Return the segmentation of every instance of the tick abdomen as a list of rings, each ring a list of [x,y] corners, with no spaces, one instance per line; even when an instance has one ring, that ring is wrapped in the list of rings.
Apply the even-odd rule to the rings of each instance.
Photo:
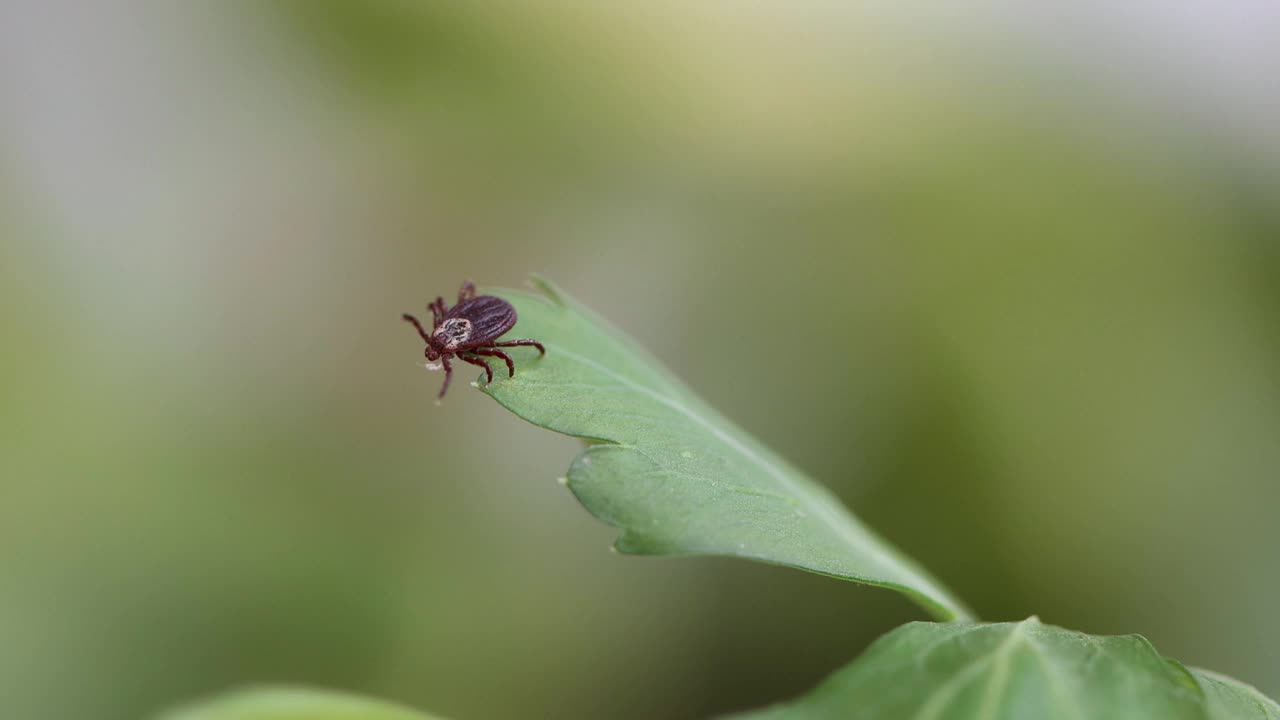
[[[492,296],[479,296],[464,301],[449,309],[441,326],[443,327],[453,320],[468,320],[471,326],[467,339],[494,339],[509,331],[516,323],[516,314],[514,308],[508,303],[500,298]]]

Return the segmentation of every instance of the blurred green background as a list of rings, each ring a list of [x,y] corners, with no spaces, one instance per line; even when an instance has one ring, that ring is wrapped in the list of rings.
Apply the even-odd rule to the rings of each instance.
[[[371,693],[458,718],[693,718],[768,703],[803,691],[895,625],[923,615],[900,596],[801,573],[720,559],[644,559],[608,553],[612,535],[557,485],[578,444],[519,422],[461,381],[442,407],[432,403],[441,378],[422,371],[420,340],[398,318],[468,279],[510,287],[541,271],[638,338],[709,400],[825,484],[993,621],[1029,616],[1095,633],[1143,632],[1165,653],[1280,693],[1280,522],[1280,48],[1280,11],[1268,3],[1073,4],[1051,10],[990,1],[959,9],[884,3],[377,2],[7,4],[0,14],[0,713],[4,718],[122,720],[235,684],[287,680]],[[780,345],[780,323],[802,342]]]

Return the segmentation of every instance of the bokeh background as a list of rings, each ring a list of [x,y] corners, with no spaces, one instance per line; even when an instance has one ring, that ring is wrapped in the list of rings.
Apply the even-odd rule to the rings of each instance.
[[[443,407],[432,403],[441,376],[422,372],[420,340],[398,318],[467,279],[509,287],[540,271],[635,335],[716,406],[837,492],[863,518],[934,571],[988,619],[1040,618],[1093,633],[1142,632],[1167,654],[1280,692],[1280,483],[1280,8],[1267,2],[1017,4],[572,2],[5,3],[0,23],[0,716],[38,720],[139,718],[179,700],[247,682],[303,682],[370,693],[459,718],[699,718],[799,694],[918,610],[897,595],[802,573],[720,559],[633,559],[608,552],[612,536],[557,485],[577,442],[523,424],[460,381]]]

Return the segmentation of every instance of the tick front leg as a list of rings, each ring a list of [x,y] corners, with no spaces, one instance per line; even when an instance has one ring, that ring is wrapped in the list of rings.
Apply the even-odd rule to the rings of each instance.
[[[438,395],[438,399],[442,399],[445,395],[451,381],[452,369],[448,356],[441,356],[441,360],[445,373],[445,378],[440,391]]]
[[[493,373],[491,368],[487,362],[482,359],[465,354],[459,354],[457,357],[468,363],[484,368],[486,372],[487,382],[491,383],[493,379]]]
[[[412,324],[417,330],[424,342],[428,342],[429,338],[428,334],[415,316],[406,313],[402,315],[402,319]]]
[[[502,351],[490,348],[484,348],[473,351],[478,355],[496,357],[500,358],[505,361],[509,371],[509,377],[514,377],[514,364],[512,358]]]
[[[461,303],[475,296],[476,292],[476,288],[472,281],[468,280],[463,283],[460,289],[458,298],[458,302]]]
[[[492,347],[505,347],[532,346],[537,348],[541,355],[546,355],[546,350],[542,343],[535,340],[527,339],[518,339],[501,342],[493,343]]]

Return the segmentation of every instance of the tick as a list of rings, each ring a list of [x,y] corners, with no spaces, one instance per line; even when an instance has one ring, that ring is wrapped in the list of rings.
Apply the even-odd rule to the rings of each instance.
[[[493,381],[493,371],[484,357],[495,357],[504,360],[509,370],[509,377],[514,376],[515,367],[512,358],[497,348],[524,346],[535,346],[542,356],[546,354],[545,347],[537,340],[519,339],[497,342],[498,338],[508,331],[517,323],[516,309],[505,300],[494,296],[477,295],[474,284],[467,280],[460,289],[457,304],[448,309],[442,296],[428,305],[433,317],[432,331],[428,333],[417,318],[407,313],[402,318],[414,326],[426,345],[424,355],[429,362],[441,361],[445,372],[445,378],[438,397],[443,398],[449,386],[452,370],[450,359],[455,357],[471,364],[484,368],[488,383]]]

